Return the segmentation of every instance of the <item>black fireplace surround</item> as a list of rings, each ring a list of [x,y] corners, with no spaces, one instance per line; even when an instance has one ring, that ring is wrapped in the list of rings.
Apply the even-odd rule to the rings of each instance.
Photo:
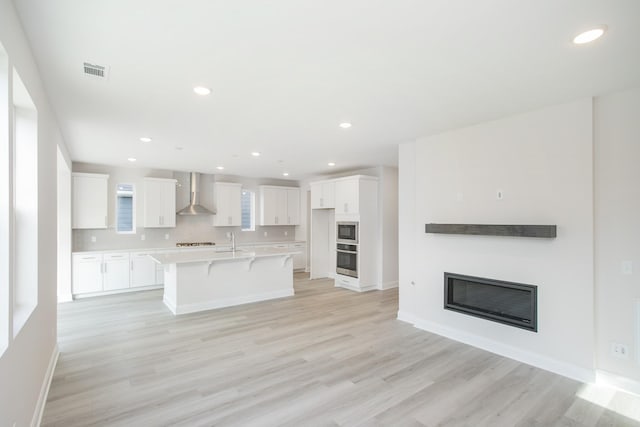
[[[521,328],[537,333],[537,286],[463,275],[444,272],[444,308],[450,310]]]

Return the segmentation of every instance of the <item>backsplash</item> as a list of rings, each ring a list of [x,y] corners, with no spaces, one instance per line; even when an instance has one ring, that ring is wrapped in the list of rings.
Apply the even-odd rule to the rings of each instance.
[[[210,216],[203,216],[189,217],[177,216],[176,228],[145,228],[139,227],[136,234],[117,234],[113,228],[107,229],[83,230],[73,230],[73,252],[100,250],[135,249],[173,247],[179,242],[210,241],[220,245],[230,243],[225,233],[234,231],[237,243],[293,241],[295,237],[295,226],[267,226],[263,227],[257,226],[255,231],[241,231],[240,227],[212,227]],[[96,242],[92,242],[92,237],[96,238]],[[165,239],[165,235],[169,235],[169,239]],[[141,240],[144,234],[145,240]]]

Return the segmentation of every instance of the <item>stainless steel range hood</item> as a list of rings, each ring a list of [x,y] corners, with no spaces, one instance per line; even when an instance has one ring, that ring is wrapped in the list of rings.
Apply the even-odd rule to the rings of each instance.
[[[188,216],[203,215],[214,215],[215,213],[205,208],[199,204],[199,194],[200,174],[192,172],[190,175],[190,204],[186,207],[181,210],[176,214],[181,215]]]

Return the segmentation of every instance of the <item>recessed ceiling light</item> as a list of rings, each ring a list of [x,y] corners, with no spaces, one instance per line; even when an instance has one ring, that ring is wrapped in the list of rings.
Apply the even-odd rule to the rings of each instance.
[[[328,166],[332,167],[336,165],[334,162],[330,162],[329,161]]]
[[[342,122],[344,123],[340,123],[339,126],[344,129],[347,129],[351,127],[352,125],[351,123],[347,122]]]
[[[197,86],[193,88],[193,90],[196,94],[201,95],[203,96],[208,95],[211,93],[211,89],[206,87],[201,86]]]
[[[183,149],[184,148],[180,146],[177,146],[174,148],[178,151],[182,151]]]
[[[147,143],[152,141],[152,138],[148,137],[141,137],[139,138],[141,142],[143,142]]]
[[[138,159],[131,157],[129,157],[127,160],[130,162],[134,162]]]
[[[283,172],[282,175],[285,176],[289,176],[289,173],[287,172]]]
[[[252,152],[251,155],[255,157],[258,157],[262,154],[259,152]]]
[[[217,166],[216,169],[220,170],[224,170],[224,166]]]
[[[585,44],[594,41],[599,38],[603,35],[607,28],[606,26],[601,26],[581,33],[574,38],[573,41],[576,44]]]

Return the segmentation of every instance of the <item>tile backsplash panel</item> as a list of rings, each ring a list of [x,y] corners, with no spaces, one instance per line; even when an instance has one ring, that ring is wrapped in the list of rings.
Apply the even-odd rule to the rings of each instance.
[[[88,230],[73,230],[73,252],[100,250],[135,249],[173,247],[179,242],[199,242],[210,241],[219,245],[229,243],[226,233],[232,231],[236,234],[236,243],[262,242],[293,241],[295,234],[295,226],[272,226],[264,227],[256,226],[256,231],[241,231],[240,227],[212,227],[210,216],[185,217],[178,216],[176,228],[138,228],[136,234],[117,234],[114,229]],[[165,235],[169,235],[169,240],[165,239]],[[92,242],[92,237],[96,238],[96,242]],[[263,236],[266,230],[268,236]],[[145,240],[141,240],[144,234]]]

